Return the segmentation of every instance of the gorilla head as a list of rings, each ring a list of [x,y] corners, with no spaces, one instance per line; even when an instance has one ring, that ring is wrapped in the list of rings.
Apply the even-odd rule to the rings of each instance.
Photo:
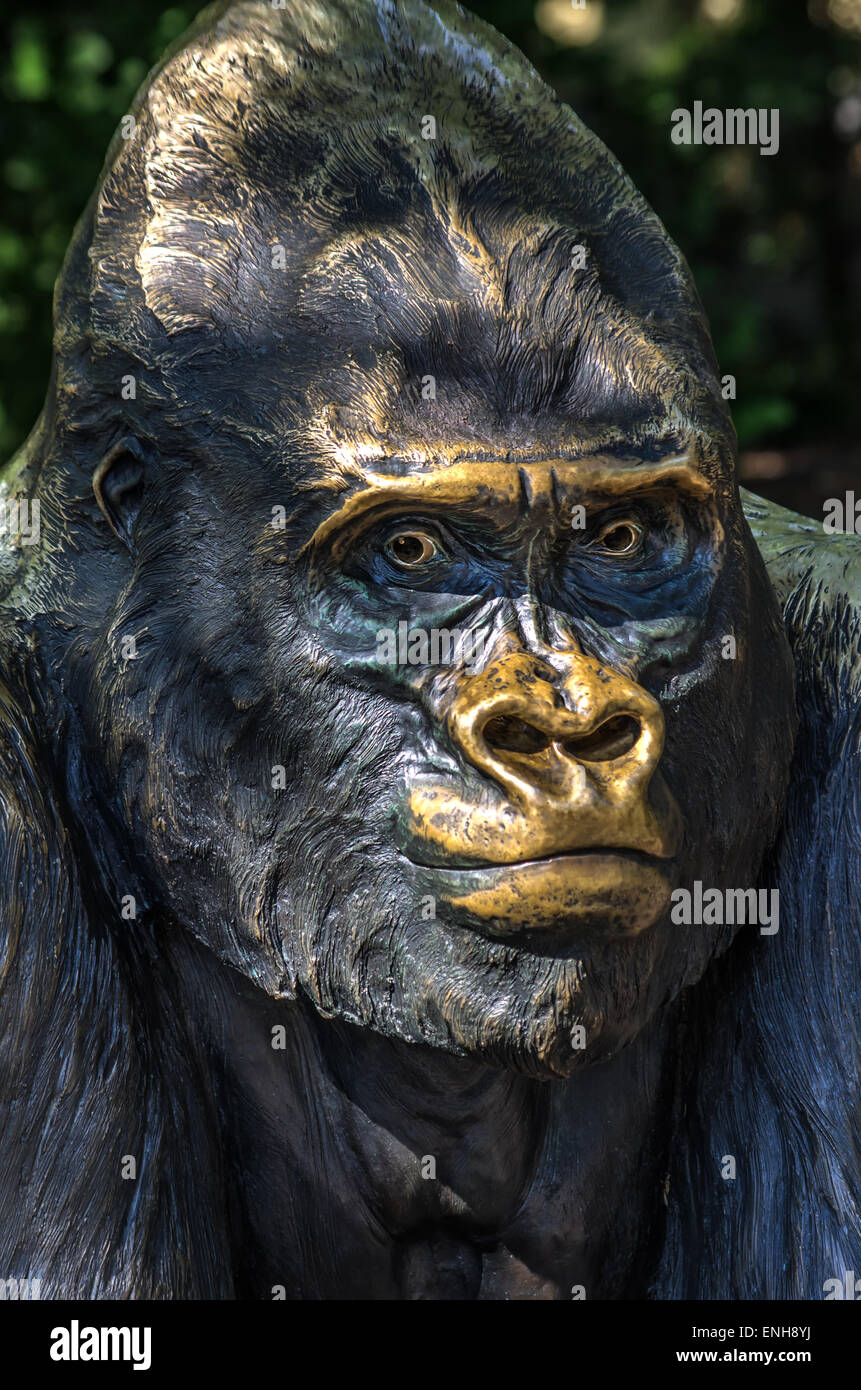
[[[611,156],[505,41],[452,5],[410,0],[252,0],[208,11],[147,82],[114,145],[57,283],[54,371],[42,420],[4,476],[5,490],[40,502],[41,546],[4,539],[0,557],[0,1169],[20,1176],[0,1191],[0,1272],[41,1278],[49,1294],[124,1297],[395,1297],[568,1298],[575,1281],[592,1297],[820,1297],[825,1282],[861,1266],[858,1105],[861,1041],[851,1003],[861,967],[861,888],[855,868],[861,811],[861,568],[857,543],[748,502],[755,544],[734,481],[735,443],[700,306],[683,260]],[[730,911],[684,926],[673,898],[699,884],[722,895],[778,886],[780,933],[738,939]],[[723,1181],[720,1155],[738,1156],[740,1181]]]
[[[792,668],[777,606],[741,511],[734,476],[734,440],[699,303],[680,255],[611,156],[504,41],[451,7],[332,0],[285,9],[249,2],[211,11],[146,84],[76,235],[57,290],[56,370],[43,424],[28,455],[52,545],[19,587],[55,682],[44,699],[62,730],[68,795],[81,834],[112,888],[185,927],[272,997],[306,996],[320,1012],[403,1040],[549,1077],[611,1057],[727,947],[734,928],[673,924],[669,894],[680,885],[752,886],[778,825],[793,741]]]

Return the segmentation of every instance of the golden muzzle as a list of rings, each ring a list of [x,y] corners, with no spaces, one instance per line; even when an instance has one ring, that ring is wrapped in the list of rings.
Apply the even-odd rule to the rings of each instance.
[[[461,786],[438,775],[417,778],[410,788],[407,854],[415,863],[442,871],[434,876],[444,898],[474,917],[502,919],[512,927],[547,925],[568,914],[582,920],[591,910],[602,921],[626,922],[624,931],[640,930],[665,909],[671,892],[666,863],[677,851],[681,833],[681,813],[657,769],[664,745],[664,719],[659,703],[634,681],[585,654],[572,639],[563,650],[528,651],[514,636],[506,636],[480,674],[461,672],[447,688],[439,714],[459,755],[489,781],[487,793],[467,799]]]

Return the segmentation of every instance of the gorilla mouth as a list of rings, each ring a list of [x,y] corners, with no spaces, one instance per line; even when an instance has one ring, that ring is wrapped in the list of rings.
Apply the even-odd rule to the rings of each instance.
[[[609,856],[631,858],[643,864],[672,858],[671,854],[646,851],[632,846],[617,846],[608,844],[566,848],[539,855],[513,860],[485,860],[477,863],[475,858],[460,858],[454,853],[445,864],[435,859],[422,860],[411,854],[405,855],[409,862],[419,869],[443,873],[478,873],[497,870],[518,870],[535,866],[550,865],[566,860],[582,860],[592,856]]]
[[[671,861],[633,849],[594,848],[568,851],[536,859],[474,867],[417,865],[423,888],[447,904],[456,918],[489,934],[505,936],[528,929],[593,930],[605,936],[634,937],[662,917],[669,908],[673,883]]]
[[[398,847],[411,863],[422,869],[436,868],[443,872],[486,870],[538,874],[553,866],[571,876],[589,855],[622,857],[640,854],[647,862],[674,860],[682,841],[684,829],[681,809],[657,767],[647,776],[639,766],[623,768],[602,781],[594,772],[586,773],[581,764],[579,784],[565,795],[548,795],[537,789],[527,797],[514,787],[510,798],[464,796],[464,788],[435,774],[413,777],[404,811],[395,816]]]

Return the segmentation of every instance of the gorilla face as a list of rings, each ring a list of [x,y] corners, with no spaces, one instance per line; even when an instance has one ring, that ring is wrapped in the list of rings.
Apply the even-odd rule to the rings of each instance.
[[[321,1010],[399,1037],[554,1075],[614,1053],[728,941],[724,928],[671,924],[669,892],[698,878],[711,887],[752,885],[774,826],[774,712],[762,689],[785,660],[768,591],[744,544],[740,513],[723,508],[697,452],[655,450],[657,462],[576,452],[568,439],[477,460],[456,440],[423,459],[386,458],[310,524],[295,504],[284,530],[272,525],[273,498],[291,495],[273,470],[248,470],[241,490],[223,481],[230,468],[192,469],[172,507],[155,481],[129,528],[136,564],[97,667],[91,708],[108,721],[109,787],[149,866],[150,896],[274,996],[303,991]],[[104,506],[121,523],[125,492],[113,488],[113,462],[102,483]],[[135,661],[116,662],[117,635],[137,634]],[[736,659],[721,659],[724,635],[736,637]]]
[[[155,80],[140,113],[141,135],[109,174],[85,241],[96,271],[83,321],[106,347],[87,361],[94,395],[134,356],[143,381],[95,475],[95,497],[112,530],[93,528],[102,564],[73,574],[83,633],[71,655],[88,747],[106,749],[99,797],[135,853],[144,895],[274,997],[309,996],[318,1010],[397,1037],[545,1076],[612,1056],[729,943],[732,928],[671,924],[669,898],[675,886],[751,887],[778,824],[792,741],[790,662],[774,599],[741,512],[733,478],[733,444],[697,303],[678,253],[608,157],[521,64],[534,98],[516,132],[494,93],[473,93],[450,143],[428,153],[409,133],[428,98],[390,77],[402,106],[369,120],[371,81],[353,127],[339,110],[360,59],[372,70],[378,48],[322,43],[316,125],[267,74],[272,48],[236,28],[248,54],[241,81],[256,83],[253,121],[226,123],[225,106],[248,100],[215,39],[181,52]],[[227,138],[244,220],[234,243],[213,209]],[[179,136],[190,63],[205,95],[194,150]],[[248,5],[285,58],[292,56],[289,15]],[[428,57],[390,33],[389,47],[414,77]],[[587,244],[586,268],[571,269],[571,244]]]

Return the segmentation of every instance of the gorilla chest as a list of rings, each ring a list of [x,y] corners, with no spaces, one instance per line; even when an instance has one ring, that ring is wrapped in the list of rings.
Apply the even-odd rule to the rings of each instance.
[[[441,1229],[399,1246],[392,1266],[397,1289],[397,1297],[409,1300],[557,1300],[568,1296],[558,1281],[532,1269],[502,1242],[493,1245],[477,1244]]]
[[[571,1299],[574,1286],[583,1286],[586,1298],[630,1296],[634,1254],[658,1205],[664,1160],[651,1113],[653,1081],[636,1044],[593,1076],[550,1085],[468,1064],[398,1051],[374,1036],[348,1034],[349,1049],[337,1050],[339,1031],[328,1025],[326,1056],[308,1043],[284,1070],[270,1048],[234,1051],[224,1093],[225,1137],[231,1154],[229,1184],[237,1265],[234,1273],[237,1296],[269,1299],[277,1288],[290,1299]],[[255,1027],[244,1040],[263,1034]]]
[[[250,1282],[240,1277],[239,1295],[266,1299],[277,1285],[294,1299],[471,1300],[566,1300],[580,1284],[593,1296],[620,1296],[625,1277],[624,1264],[608,1279],[602,1251],[621,1246],[615,1217],[627,1222],[633,1183],[617,1203],[607,1187],[606,1197],[541,1160],[528,1146],[511,1147],[502,1136],[482,1136],[458,1154],[457,1146],[439,1155],[439,1176],[434,1175],[427,1154],[418,1157],[385,1134],[364,1125],[361,1148],[346,1127],[333,1126],[318,1144],[292,1152],[273,1191],[273,1151],[266,1153],[266,1171],[258,1170],[250,1154],[243,1165],[251,1190],[246,1189],[244,1250],[254,1254]]]

